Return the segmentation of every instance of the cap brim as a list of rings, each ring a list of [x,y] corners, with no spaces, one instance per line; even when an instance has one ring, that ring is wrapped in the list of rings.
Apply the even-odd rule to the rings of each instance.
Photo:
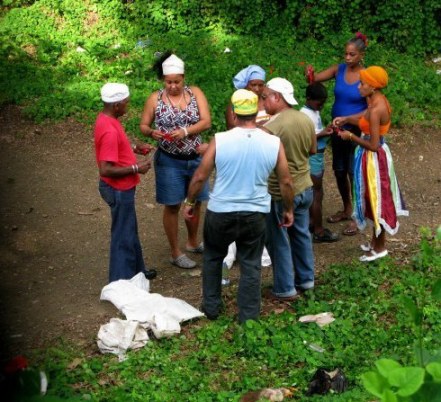
[[[287,103],[293,106],[296,105],[298,105],[298,103],[295,99],[293,95],[282,94],[283,97]]]

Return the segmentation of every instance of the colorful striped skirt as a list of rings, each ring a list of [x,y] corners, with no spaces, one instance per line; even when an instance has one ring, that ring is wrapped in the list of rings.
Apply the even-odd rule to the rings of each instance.
[[[383,142],[376,152],[370,151],[360,146],[355,149],[353,193],[353,217],[356,222],[359,229],[363,230],[366,226],[368,222],[374,225],[375,235],[379,236],[382,228],[392,235],[396,234],[399,227],[398,216],[408,216],[395,174],[394,166],[390,150],[387,144]]]

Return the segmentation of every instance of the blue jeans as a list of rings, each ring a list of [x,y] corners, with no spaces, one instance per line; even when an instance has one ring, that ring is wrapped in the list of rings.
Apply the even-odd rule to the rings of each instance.
[[[311,237],[309,230],[309,209],[313,200],[313,191],[311,187],[294,197],[294,225],[288,228],[279,227],[279,223],[282,221],[283,209],[282,201],[271,201],[271,212],[267,215],[266,234],[266,246],[272,261],[274,282],[273,288],[273,292],[276,296],[285,297],[296,295],[297,291],[296,288],[306,290],[314,287],[314,258]]]
[[[264,246],[265,236],[265,214],[256,212],[243,212],[217,213],[207,210],[204,225],[203,281],[203,297],[202,308],[207,315],[215,316],[219,315],[222,303],[221,296],[221,285],[223,260],[228,251],[229,244],[235,241],[237,248],[237,260],[240,265],[240,275],[237,300],[239,312],[239,322],[244,322],[249,319],[257,319],[260,313],[261,295],[261,258]]]
[[[100,179],[99,186],[99,191],[103,199],[110,207],[112,220],[111,229],[110,255],[109,272],[109,283],[121,279],[130,279],[138,273],[146,271],[142,253],[141,245],[139,240],[137,222],[135,207],[135,188],[124,191],[116,190]]]

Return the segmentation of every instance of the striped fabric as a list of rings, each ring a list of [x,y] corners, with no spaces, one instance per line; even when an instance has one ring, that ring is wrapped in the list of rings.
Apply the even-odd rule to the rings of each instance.
[[[393,235],[397,232],[399,227],[398,216],[408,216],[408,212],[405,207],[396,177],[392,158],[390,150],[387,144],[382,141],[382,144],[375,153],[357,145],[355,152],[353,196],[353,202],[354,208],[353,217],[356,222],[359,229],[363,230],[369,221],[374,225],[376,237],[381,233],[381,227],[385,229],[389,234]]]

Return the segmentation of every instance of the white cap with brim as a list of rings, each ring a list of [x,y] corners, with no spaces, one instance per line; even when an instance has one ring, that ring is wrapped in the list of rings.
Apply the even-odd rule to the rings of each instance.
[[[127,85],[118,83],[106,83],[101,89],[101,98],[103,102],[108,103],[114,103],[122,101],[130,96],[129,89]]]
[[[184,74],[184,62],[180,58],[173,54],[172,53],[162,64],[163,75],[182,74]]]
[[[291,105],[298,105],[298,103],[294,97],[294,89],[292,84],[287,80],[283,78],[278,77],[274,78],[267,82],[266,86],[270,89],[281,94],[286,102]]]

